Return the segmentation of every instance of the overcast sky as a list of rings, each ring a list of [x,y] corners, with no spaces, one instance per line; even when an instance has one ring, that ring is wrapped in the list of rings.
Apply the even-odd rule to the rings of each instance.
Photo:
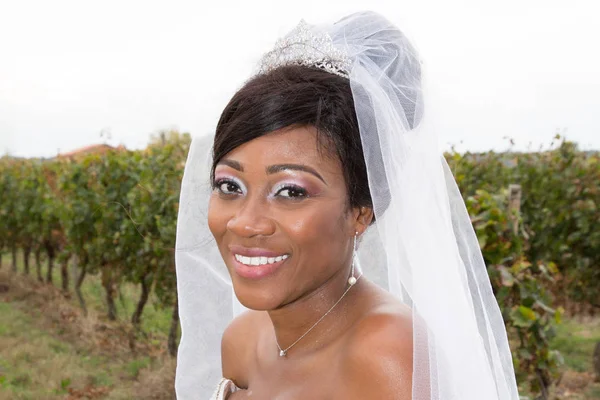
[[[334,21],[351,12],[369,9],[382,13],[406,32],[422,55],[436,108],[438,133],[442,145],[456,144],[460,150],[506,149],[505,135],[514,138],[521,149],[549,143],[558,130],[587,149],[600,149],[600,24],[595,0],[477,0],[361,0],[329,1],[319,0],[171,1],[0,0],[0,152],[21,156],[48,156],[89,144],[102,142],[136,148],[144,146],[152,132],[173,127],[199,135],[213,130],[221,110],[238,87],[249,77],[262,53],[269,50],[277,38],[295,26],[301,17],[311,23]],[[112,139],[100,138],[100,132],[109,132]]]

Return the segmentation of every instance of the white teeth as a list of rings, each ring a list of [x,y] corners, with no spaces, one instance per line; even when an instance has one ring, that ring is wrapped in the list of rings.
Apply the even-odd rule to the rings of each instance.
[[[237,254],[233,255],[237,261],[245,265],[254,266],[262,265],[271,264],[287,259],[288,255],[284,255],[276,257],[266,257],[262,256],[258,257],[248,257]]]

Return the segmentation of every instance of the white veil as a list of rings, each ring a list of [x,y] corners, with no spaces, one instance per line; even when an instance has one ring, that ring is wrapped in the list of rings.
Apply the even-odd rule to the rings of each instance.
[[[514,371],[504,323],[493,293],[478,243],[461,195],[437,143],[422,88],[421,65],[417,54],[402,33],[386,19],[371,11],[351,15],[332,25],[308,27],[317,35],[327,34],[335,48],[351,60],[348,73],[355,104],[376,220],[364,236],[358,253],[363,273],[413,308],[414,316],[414,344],[413,400],[518,400]],[[228,273],[207,224],[208,199],[211,191],[210,176],[212,136],[194,139],[189,153],[182,185],[177,234],[176,257],[182,336],[179,348],[176,381],[177,398],[181,400],[208,400],[221,377],[220,340],[225,327],[243,309],[235,298]],[[302,62],[302,51],[295,50],[295,59],[288,54],[281,59],[282,63]]]

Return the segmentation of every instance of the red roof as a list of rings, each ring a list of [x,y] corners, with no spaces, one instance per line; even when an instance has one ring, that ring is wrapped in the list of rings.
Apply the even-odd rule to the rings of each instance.
[[[77,156],[82,155],[93,153],[98,153],[102,154],[110,150],[125,150],[125,148],[122,144],[117,147],[115,147],[105,144],[93,144],[76,149],[69,152],[59,153],[57,157],[62,158]]]

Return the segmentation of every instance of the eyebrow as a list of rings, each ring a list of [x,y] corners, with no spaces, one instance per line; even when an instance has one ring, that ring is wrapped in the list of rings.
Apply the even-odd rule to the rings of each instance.
[[[305,172],[312,174],[320,180],[327,185],[327,184],[321,175],[317,171],[310,167],[305,165],[295,164],[277,164],[266,167],[266,174],[274,174],[282,171],[289,170],[293,170]],[[232,160],[228,159],[223,159],[218,162],[218,166],[220,164],[228,166],[242,173],[244,170],[243,166],[237,161]]]
[[[243,172],[244,170],[242,166],[239,162],[232,160],[226,159],[222,159],[216,164],[219,165],[225,165],[230,167],[240,172]]]
[[[272,165],[266,168],[267,174],[274,174],[286,170],[294,170],[306,172],[312,174],[320,180],[327,185],[327,184],[320,174],[315,170],[309,166],[296,164],[279,164],[275,165]]]

